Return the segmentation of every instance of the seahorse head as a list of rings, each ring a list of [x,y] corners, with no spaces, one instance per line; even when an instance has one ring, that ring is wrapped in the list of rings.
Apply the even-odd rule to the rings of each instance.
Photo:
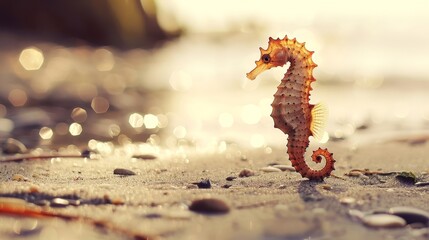
[[[285,39],[274,39],[270,37],[269,40],[269,44],[267,49],[260,48],[261,56],[259,60],[255,61],[256,67],[250,72],[246,74],[247,78],[253,80],[261,73],[273,67],[283,66],[287,62],[288,56],[287,52],[283,46],[281,42],[288,38],[286,36]]]

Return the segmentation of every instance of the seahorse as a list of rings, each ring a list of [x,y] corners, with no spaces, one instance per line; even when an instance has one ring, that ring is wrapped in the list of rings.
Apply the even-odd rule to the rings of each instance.
[[[320,140],[323,136],[327,118],[327,109],[325,105],[320,103],[315,105],[309,104],[310,91],[312,90],[311,83],[316,80],[313,76],[313,69],[318,66],[312,60],[313,51],[310,51],[305,48],[305,43],[299,43],[295,39],[290,39],[286,36],[282,39],[277,39],[269,38],[269,44],[267,49],[260,48],[261,56],[259,60],[255,62],[256,66],[251,72],[247,73],[247,78],[253,80],[261,73],[273,67],[281,67],[290,61],[290,66],[282,79],[277,91],[274,95],[274,102],[271,104],[273,109],[271,115],[274,121],[274,127],[279,129],[288,135],[287,150],[288,155],[291,162],[296,171],[300,173],[303,178],[307,178],[311,180],[322,180],[326,177],[330,176],[331,172],[335,170],[333,154],[326,149],[320,148],[313,152],[311,157],[314,162],[321,163],[323,158],[325,159],[325,164],[323,168],[319,170],[311,169],[305,161],[304,155],[309,145],[309,137],[312,136]]]

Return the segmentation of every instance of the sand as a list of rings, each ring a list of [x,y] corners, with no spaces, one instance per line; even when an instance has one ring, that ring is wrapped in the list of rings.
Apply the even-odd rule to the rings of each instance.
[[[409,171],[420,175],[429,170],[425,155],[428,145],[424,142],[417,145],[401,142],[383,142],[364,145],[351,150],[342,141],[329,143],[328,147],[335,150],[334,155],[337,160],[336,177],[327,178],[324,182],[310,182],[294,172],[264,172],[259,169],[272,164],[289,164],[282,148],[246,149],[230,143],[223,152],[201,154],[185,150],[180,154],[161,155],[153,160],[132,159],[119,156],[94,160],[70,159],[25,161],[17,163],[5,163],[0,165],[0,194],[35,191],[54,196],[73,194],[82,199],[110,199],[119,204],[82,205],[51,208],[53,211],[108,221],[124,229],[163,239],[383,239],[426,239],[421,230],[408,227],[375,229],[364,225],[349,215],[349,210],[354,209],[364,211],[385,210],[395,206],[409,206],[428,211],[429,187],[418,187],[396,178],[396,174],[378,175],[344,176],[353,169],[366,169],[383,172],[396,171]],[[27,239],[125,239],[124,234],[109,230],[102,230],[82,221],[66,221],[53,218],[32,220],[0,215],[0,239],[18,239],[17,226],[37,224],[36,228],[25,234]],[[187,210],[192,201],[200,198],[215,198],[224,201],[230,208],[229,213],[215,214],[205,214]],[[124,168],[134,171],[137,175],[121,176],[113,174],[114,168]],[[209,178],[212,186],[208,189],[199,189],[193,183]],[[254,172],[254,176],[225,180],[230,176],[237,177],[244,168]],[[12,181],[13,174],[22,174],[28,181]]]

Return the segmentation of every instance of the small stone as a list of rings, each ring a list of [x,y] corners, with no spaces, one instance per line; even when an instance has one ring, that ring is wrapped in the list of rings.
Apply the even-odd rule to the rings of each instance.
[[[341,203],[346,205],[350,205],[356,202],[356,199],[351,197],[344,197],[339,200],[340,202]]]
[[[238,177],[232,176],[228,176],[226,179],[226,181],[232,181]]]
[[[264,167],[260,169],[261,171],[269,173],[267,172],[279,172],[283,171],[281,169],[270,166],[266,166],[268,167]]]
[[[350,209],[348,213],[349,213],[349,214],[352,218],[357,219],[362,221],[363,217],[364,219],[365,214],[364,212],[354,209]]]
[[[332,186],[328,184],[322,184],[321,187],[322,189],[327,190],[332,190]]]
[[[222,188],[226,188],[227,189],[231,187],[233,185],[229,184],[226,184],[222,185]]]
[[[28,151],[26,146],[21,142],[13,138],[9,138],[5,141],[4,141],[1,147],[4,154],[13,154],[24,153]]]
[[[255,172],[251,170],[246,168],[247,169],[243,169],[239,174],[239,176],[240,178],[254,176],[255,174]]]
[[[204,198],[206,199],[202,199],[194,200],[189,207],[189,210],[200,213],[213,214],[221,214],[228,213],[230,210],[229,206],[222,200],[213,198]]]
[[[211,183],[209,179],[204,179],[206,180],[202,180],[199,182],[192,183],[195,184],[197,186],[199,187],[197,188],[203,189],[207,189],[211,188]]]
[[[363,223],[368,226],[378,228],[388,228],[403,227],[406,225],[406,221],[402,218],[394,215],[386,214],[375,214],[373,215],[367,215],[362,218]]]
[[[21,174],[14,174],[11,179],[14,181],[29,181],[29,179]]]
[[[393,207],[389,209],[389,213],[400,217],[404,219],[407,223],[408,224],[417,223],[421,223],[427,225],[425,226],[429,226],[429,212],[417,208],[404,206],[399,206],[397,207]]]
[[[416,182],[415,185],[416,186],[418,187],[427,186],[429,185],[429,181],[427,182]]]
[[[157,158],[158,157],[152,154],[142,154],[140,155],[134,155],[133,158],[135,158],[145,160],[153,160]]]
[[[64,207],[69,206],[70,203],[69,202],[67,199],[59,198],[55,198],[51,200],[50,206],[53,207]]]
[[[272,167],[280,169],[282,171],[290,171],[294,172],[296,171],[294,167],[289,165],[280,165],[276,164],[278,165],[273,165]]]
[[[75,206],[79,206],[81,203],[82,202],[78,199],[74,200],[76,199],[71,199],[73,200],[68,200],[70,205]]]
[[[116,175],[121,175],[126,176],[135,175],[137,174],[133,171],[127,169],[121,168],[116,168],[113,173]]]

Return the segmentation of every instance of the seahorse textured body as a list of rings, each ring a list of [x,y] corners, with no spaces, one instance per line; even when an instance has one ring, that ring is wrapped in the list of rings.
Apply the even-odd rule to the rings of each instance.
[[[260,73],[273,67],[282,66],[290,61],[290,66],[280,84],[274,96],[274,100],[272,104],[273,110],[271,116],[274,121],[274,127],[278,128],[288,135],[287,151],[292,165],[302,176],[314,180],[323,180],[323,178],[329,176],[334,169],[334,160],[331,153],[326,149],[319,149],[313,152],[312,160],[317,163],[321,163],[322,157],[326,160],[325,165],[322,169],[318,170],[311,169],[304,160],[304,155],[309,143],[309,136],[320,138],[323,133],[323,129],[327,114],[327,112],[322,104],[315,105],[309,104],[310,91],[312,90],[311,83],[315,81],[313,74],[313,70],[317,65],[313,62],[312,57],[313,51],[308,51],[305,47],[305,43],[300,43],[293,39],[288,39],[287,36],[283,39],[269,39],[269,45],[266,51],[260,47],[261,55],[261,59],[256,61],[257,67],[247,74],[247,77],[252,80]]]

